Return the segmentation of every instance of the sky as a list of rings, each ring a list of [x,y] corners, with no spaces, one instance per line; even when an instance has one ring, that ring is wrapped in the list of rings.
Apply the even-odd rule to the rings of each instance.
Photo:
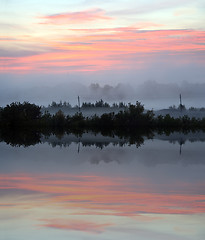
[[[139,86],[150,81],[162,84],[181,84],[185,82],[191,84],[205,84],[205,0],[141,0],[137,1],[131,0],[106,0],[102,1],[96,0],[48,0],[41,1],[37,0],[0,0],[0,69],[1,92],[0,105],[4,104],[10,101],[23,100],[34,100],[40,102],[52,101],[51,97],[60,99],[60,91],[54,96],[48,91],[46,95],[46,88],[62,85],[61,90],[65,88],[69,90],[74,83],[87,87],[91,84],[97,83],[101,86],[107,85],[128,84],[132,86]],[[43,89],[46,100],[38,100],[38,87]],[[30,99],[23,93],[32,92],[35,96]]]

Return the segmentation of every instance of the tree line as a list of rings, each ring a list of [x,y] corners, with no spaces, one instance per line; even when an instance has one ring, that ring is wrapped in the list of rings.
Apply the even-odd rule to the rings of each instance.
[[[100,100],[95,102],[96,103],[86,102],[82,102],[80,108],[103,108],[101,107],[108,108],[126,108],[128,105],[123,102],[116,103],[110,104],[109,103],[104,101],[101,98]],[[78,104],[73,107],[72,106],[69,102],[63,101],[58,102],[52,101],[52,103],[48,105],[48,108],[79,108]]]
[[[165,116],[160,115],[156,117],[152,111],[145,111],[144,106],[140,102],[136,102],[136,104],[130,104],[125,108],[117,113],[112,112],[110,113],[105,113],[100,116],[94,115],[90,117],[84,117],[79,110],[74,116],[66,115],[60,110],[53,115],[46,111],[43,114],[40,106],[26,102],[23,103],[15,102],[0,109],[0,127],[3,128],[12,129],[34,128],[42,131],[46,129],[52,131],[56,129],[79,131],[87,130],[98,131],[114,131],[120,133],[139,131],[142,129],[159,130],[165,130],[169,129],[178,130],[194,130],[200,129],[205,130],[205,118],[200,119],[194,118],[190,118],[186,115],[181,117],[176,118],[172,117],[168,114]]]

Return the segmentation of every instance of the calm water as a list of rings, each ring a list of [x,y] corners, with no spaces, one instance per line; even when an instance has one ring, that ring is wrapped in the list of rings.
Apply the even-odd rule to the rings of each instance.
[[[40,143],[26,148],[22,146],[18,147],[13,147],[4,142],[0,143],[1,160],[0,175],[0,240],[7,240],[57,240],[90,240],[94,239],[105,240],[151,240],[205,240],[205,140],[205,134],[184,136],[180,134],[174,134],[168,137],[164,136],[156,136],[152,139],[146,139],[140,147],[128,144],[122,140],[99,136],[95,137],[89,134],[79,138],[72,135],[68,136],[42,138]]]

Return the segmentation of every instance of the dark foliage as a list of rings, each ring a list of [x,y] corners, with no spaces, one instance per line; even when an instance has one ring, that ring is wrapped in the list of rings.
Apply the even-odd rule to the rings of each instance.
[[[14,102],[4,108],[1,109],[0,116],[0,121],[1,125],[6,126],[13,128],[28,125],[36,125],[39,119],[40,121],[41,115],[40,107],[35,105],[36,104],[31,104],[27,102],[22,103],[16,102]]]
[[[105,113],[100,117],[96,115],[89,118],[86,118],[79,112],[72,116],[65,116],[63,112],[60,109],[56,114],[52,115],[48,112],[41,114],[41,107],[25,102],[23,103],[13,103],[5,107],[0,109],[0,124],[1,128],[9,128],[14,129],[31,127],[40,131],[57,131],[55,130],[82,132],[85,130],[99,131],[104,132],[126,132],[128,133],[138,131],[142,129],[151,130],[184,130],[205,129],[205,118],[201,119],[192,118],[191,120],[188,116],[174,118],[169,115],[155,117],[153,111],[146,111],[140,102],[136,102],[136,104],[129,104],[124,110],[117,113]],[[105,103],[102,101],[96,102],[97,106],[105,106]]]
[[[26,147],[40,143],[41,141],[40,142],[41,133],[37,131],[29,129],[25,130],[27,129],[21,130],[23,129],[18,130],[20,129],[11,130],[13,129],[5,129],[0,131],[0,141],[3,141],[12,146],[18,147],[22,146]]]

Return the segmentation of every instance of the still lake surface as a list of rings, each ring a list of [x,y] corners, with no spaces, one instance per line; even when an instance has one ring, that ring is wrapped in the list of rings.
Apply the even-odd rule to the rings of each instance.
[[[153,139],[144,139],[138,147],[123,140],[99,135],[86,134],[80,137],[72,135],[41,137],[41,143],[27,147],[14,147],[4,142],[0,143],[1,160],[0,175],[0,240],[42,240],[46,239],[53,240],[90,240],[94,239],[105,240],[165,240],[205,240],[205,133],[200,133],[184,135],[180,133],[176,133],[169,136],[163,135],[155,135]]]

